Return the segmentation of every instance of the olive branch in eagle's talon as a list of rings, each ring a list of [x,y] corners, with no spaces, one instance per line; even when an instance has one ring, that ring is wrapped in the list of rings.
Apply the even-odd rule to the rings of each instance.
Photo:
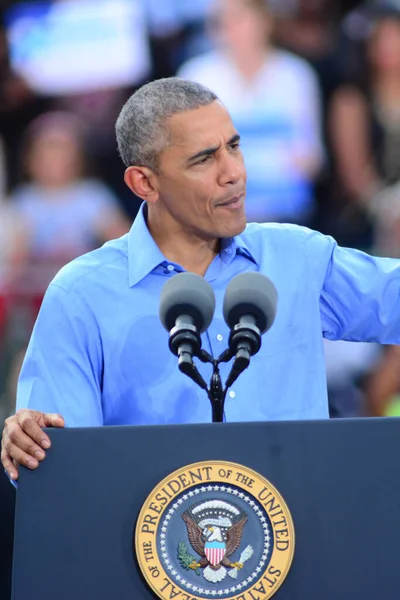
[[[182,541],[178,545],[178,559],[182,567],[187,570],[191,569],[195,571],[197,575],[200,575],[199,567],[202,566],[196,560],[194,556],[189,553],[187,547],[186,543]]]

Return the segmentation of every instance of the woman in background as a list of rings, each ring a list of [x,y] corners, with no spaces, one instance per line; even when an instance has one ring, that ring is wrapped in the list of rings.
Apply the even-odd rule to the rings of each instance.
[[[15,400],[15,385],[30,334],[46,288],[60,267],[80,255],[94,249],[107,240],[124,234],[130,226],[119,207],[118,201],[101,180],[85,175],[84,130],[81,121],[71,114],[62,112],[52,112],[43,115],[32,122],[27,132],[23,149],[23,167],[27,180],[15,189],[8,203],[19,233],[17,247],[12,252],[19,257],[11,263],[8,259],[7,277],[3,290],[3,319],[0,323],[1,342],[0,353],[0,413],[11,409]]]
[[[315,74],[307,62],[291,53],[278,49],[272,44],[273,19],[264,0],[215,0],[210,15],[211,34],[216,45],[216,49],[186,62],[177,73],[179,77],[200,82],[213,90],[227,107],[239,132],[248,174],[246,212],[249,221],[288,221],[300,223],[308,223],[314,208],[313,184],[322,162],[323,150],[321,139],[320,93]]]
[[[365,84],[343,86],[337,91],[333,100],[330,122],[330,129],[338,180],[338,187],[345,196],[349,215],[352,211],[352,206],[367,213],[372,222],[373,234],[373,248],[365,248],[386,256],[400,257],[400,60],[400,12],[394,9],[381,9],[373,21],[366,49],[367,67],[365,71],[367,75]]]
[[[61,266],[76,257],[95,248],[103,242],[126,233],[130,225],[120,210],[117,199],[100,179],[89,178],[85,174],[84,129],[80,121],[69,113],[55,112],[44,114],[32,123],[27,132],[24,148],[23,165],[28,180],[16,188],[12,196],[13,209],[24,232],[25,255],[27,263]]]

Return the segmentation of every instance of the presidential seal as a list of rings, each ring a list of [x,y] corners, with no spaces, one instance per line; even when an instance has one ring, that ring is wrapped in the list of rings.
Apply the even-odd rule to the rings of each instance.
[[[236,600],[268,600],[282,584],[290,568],[294,551],[294,527],[288,507],[279,493],[269,481],[251,469],[235,463],[218,461],[209,461],[186,466],[174,472],[158,484],[145,501],[139,515],[135,531],[134,550],[141,570],[146,581],[160,599],[194,600],[218,598]]]

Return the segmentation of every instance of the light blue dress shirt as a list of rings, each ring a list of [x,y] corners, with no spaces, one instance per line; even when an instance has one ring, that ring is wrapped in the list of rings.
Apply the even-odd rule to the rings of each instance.
[[[168,335],[158,318],[160,292],[166,281],[183,269],[165,258],[148,231],[142,209],[127,235],[77,259],[63,268],[49,286],[31,338],[19,382],[17,406],[63,414],[67,426],[89,426],[131,424],[165,424],[210,422],[212,409],[205,393],[177,369],[177,358],[168,350]],[[222,317],[223,296],[228,283],[238,273],[251,270],[266,274],[277,287],[279,299],[275,324],[263,337],[262,348],[233,386],[226,399],[225,414],[227,422],[270,420],[314,419],[329,417],[322,338],[400,343],[400,261],[371,257],[358,251],[338,247],[333,239],[299,226],[274,224],[249,224],[241,236],[223,241],[221,251],[209,267],[205,276],[216,293],[216,310],[213,322],[202,338],[204,348],[216,357],[226,347],[229,331]],[[208,383],[212,367],[198,363],[199,369]],[[224,382],[230,369],[229,365],[222,365],[221,372]]]

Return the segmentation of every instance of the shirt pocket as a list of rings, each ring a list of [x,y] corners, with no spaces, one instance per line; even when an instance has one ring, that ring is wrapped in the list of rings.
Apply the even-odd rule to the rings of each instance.
[[[307,365],[309,348],[305,340],[289,339],[278,348],[266,345],[252,358],[250,366],[254,378],[256,398],[254,399],[257,412],[267,420],[289,420],[306,418],[309,413],[309,398],[310,390],[308,385],[312,382],[307,382]]]

